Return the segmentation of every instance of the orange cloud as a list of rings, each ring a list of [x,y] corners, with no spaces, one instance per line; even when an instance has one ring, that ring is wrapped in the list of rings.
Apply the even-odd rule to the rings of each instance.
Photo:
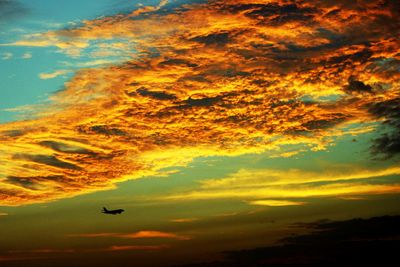
[[[318,1],[297,2],[285,1],[211,1],[207,3],[186,5],[169,13],[156,12],[167,2],[163,0],[159,6],[146,15],[135,13],[123,14],[86,21],[79,27],[31,35],[10,45],[29,46],[55,46],[68,54],[76,56],[96,42],[128,43],[129,45],[101,45],[103,50],[118,48],[127,53],[129,59],[123,63],[78,71],[66,84],[64,89],[51,96],[51,105],[35,107],[35,112],[30,119],[0,125],[0,205],[16,205],[47,201],[110,188],[118,182],[150,175],[163,175],[162,168],[174,166],[183,166],[196,157],[215,155],[227,156],[271,151],[280,156],[293,156],[299,151],[324,149],[338,136],[355,133],[346,126],[379,121],[368,112],[368,106],[374,103],[399,98],[398,50],[399,46],[394,37],[398,29],[393,26],[397,17],[391,5],[343,2],[325,3]],[[302,148],[285,151],[282,147],[302,144]]]
[[[166,245],[153,245],[155,246],[147,245],[123,245],[119,246],[112,246],[108,248],[105,249],[105,251],[117,251],[134,250],[158,250],[168,248],[168,246]]]
[[[87,237],[91,238],[98,237],[107,237],[122,238],[132,239],[153,238],[164,238],[169,239],[186,240],[190,239],[189,237],[185,236],[178,235],[173,233],[158,231],[137,231],[139,232],[131,233],[101,233],[85,234],[81,234],[71,235],[69,236],[76,237]]]
[[[123,235],[124,236],[122,237],[135,239],[140,238],[169,238],[171,239],[186,240],[191,238],[185,236],[181,236],[171,233],[156,231],[140,231],[136,233]]]

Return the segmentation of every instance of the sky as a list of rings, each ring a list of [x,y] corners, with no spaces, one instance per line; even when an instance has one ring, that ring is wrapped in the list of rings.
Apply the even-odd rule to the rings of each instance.
[[[390,231],[399,219],[400,173],[400,100],[399,5],[397,1],[247,0],[164,0],[138,1],[116,0],[59,1],[45,0],[0,0],[0,264],[6,266],[108,266],[132,262],[139,266],[239,266],[241,261],[251,266],[268,263],[289,263],[298,258],[289,248],[304,245],[304,240],[319,240],[327,244],[318,248],[322,260],[329,261],[341,254],[326,253],[333,245],[362,237],[369,240],[390,240],[399,233]],[[371,241],[366,248],[375,251],[381,246],[384,259],[390,259],[393,243],[376,246]],[[102,207],[125,210],[121,215],[101,214]],[[375,229],[373,234],[351,235],[349,229]],[[316,261],[315,257],[302,252],[303,261]],[[283,258],[267,256],[276,249]]]

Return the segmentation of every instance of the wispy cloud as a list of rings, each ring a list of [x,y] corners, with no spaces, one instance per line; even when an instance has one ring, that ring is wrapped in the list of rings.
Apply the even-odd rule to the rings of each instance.
[[[64,75],[72,71],[69,70],[58,70],[53,72],[47,73],[40,73],[39,75],[40,79],[52,79],[62,75]]]
[[[368,180],[375,177],[396,176],[400,174],[400,168],[396,167],[384,169],[372,170],[358,169],[354,166],[345,169],[342,165],[342,170],[335,170],[319,172],[311,172],[293,169],[291,170],[273,170],[269,169],[253,170],[241,170],[225,178],[201,181],[198,189],[169,196],[163,198],[167,200],[221,199],[242,199],[252,205],[281,206],[300,205],[307,204],[302,201],[293,200],[293,198],[336,197],[356,197],[360,195],[394,193],[400,192],[400,184],[389,184],[372,182]]]
[[[20,57],[23,59],[28,59],[32,58],[32,53],[28,52],[26,53],[25,53]]]
[[[1,59],[4,60],[8,60],[12,58],[13,56],[13,54],[9,52],[5,52],[7,53],[2,53]]]
[[[81,68],[85,68],[98,66],[103,65],[109,65],[118,62],[118,60],[106,59],[95,59],[97,60],[93,60],[84,62],[74,63],[66,62],[62,62],[63,65],[68,67]]]
[[[169,247],[168,245],[120,245],[116,246],[111,246],[103,250],[108,251],[117,251],[134,250],[158,250],[165,249]]]
[[[172,219],[171,222],[181,223],[192,222],[196,221],[199,219],[197,218],[179,218],[175,219]]]
[[[164,6],[168,3],[168,0],[161,0],[157,6],[144,6],[132,12],[129,16],[130,16],[134,17],[139,15],[145,13],[153,12],[158,10]]]
[[[129,233],[100,233],[78,234],[73,234],[68,236],[75,237],[85,237],[89,238],[104,237],[110,237],[117,238],[130,239],[163,238],[169,239],[186,240],[190,239],[190,237],[186,236],[179,235],[174,233],[158,231],[137,231],[139,232]]]

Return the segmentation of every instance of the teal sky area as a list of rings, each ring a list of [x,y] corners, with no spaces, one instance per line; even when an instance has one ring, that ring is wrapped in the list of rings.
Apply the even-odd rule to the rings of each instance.
[[[0,20],[0,63],[0,122],[5,122],[28,116],[24,106],[42,103],[46,103],[50,94],[63,88],[66,81],[71,78],[78,65],[95,60],[87,55],[72,57],[61,52],[55,47],[28,47],[10,46],[4,45],[22,38],[21,36],[79,25],[80,21],[94,19],[106,15],[112,15],[139,7],[139,1],[129,1],[93,0],[81,1],[75,0],[58,2],[49,0],[27,1],[24,1],[14,1],[17,9],[15,14],[6,19]],[[69,69],[68,72],[50,79],[40,79],[40,73],[52,73],[61,69]],[[153,4],[158,1],[140,1],[141,4]],[[121,60],[117,57],[108,57],[108,59]]]

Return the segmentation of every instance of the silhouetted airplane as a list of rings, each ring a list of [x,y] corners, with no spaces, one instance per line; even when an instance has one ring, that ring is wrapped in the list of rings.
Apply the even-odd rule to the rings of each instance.
[[[111,214],[113,215],[120,214],[125,211],[124,210],[124,209],[108,210],[104,207],[103,206],[103,210],[102,213],[107,214]]]

